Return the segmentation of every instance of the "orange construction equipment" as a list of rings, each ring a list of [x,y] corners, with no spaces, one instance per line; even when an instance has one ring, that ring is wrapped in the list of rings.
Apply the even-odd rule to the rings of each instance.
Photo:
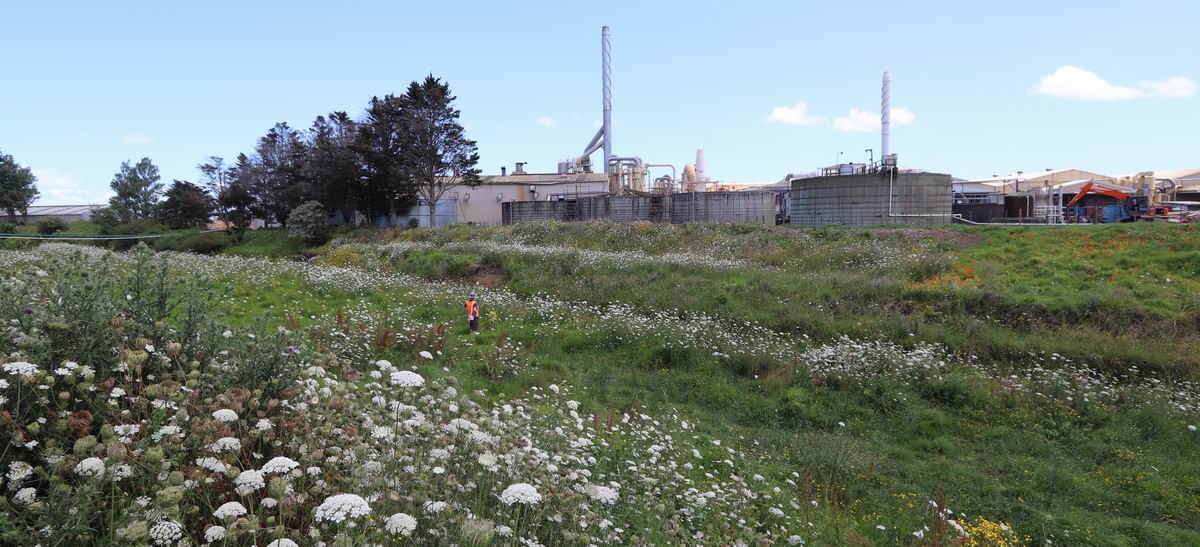
[[[1093,181],[1088,181],[1079,191],[1074,197],[1065,207],[1073,206],[1087,194],[1091,193],[1113,197],[1122,203],[1128,200],[1131,196],[1124,192],[1096,186]]]

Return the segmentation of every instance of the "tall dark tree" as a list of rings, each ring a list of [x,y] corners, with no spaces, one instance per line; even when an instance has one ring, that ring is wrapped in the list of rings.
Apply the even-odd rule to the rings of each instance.
[[[123,162],[119,172],[115,174],[110,186],[116,195],[110,199],[110,206],[117,218],[124,223],[144,219],[151,218],[163,186],[160,182],[159,170],[149,158],[142,158],[137,164],[131,165],[129,161]]]
[[[478,186],[480,170],[476,167],[479,157],[476,142],[466,138],[463,127],[459,120],[460,112],[452,105],[455,99],[446,83],[430,75],[422,82],[412,82],[402,99],[401,124],[400,169],[407,181],[429,208],[429,226],[436,226],[436,207],[446,192],[460,185]]]
[[[234,232],[240,241],[246,229],[250,227],[254,215],[256,204],[252,189],[258,169],[252,160],[245,154],[239,154],[236,164],[228,169],[228,184],[216,196],[217,207],[227,215],[222,219],[226,224],[226,229]]]
[[[363,196],[365,185],[363,179],[365,175],[357,156],[355,146],[358,131],[356,122],[344,112],[333,112],[328,117],[318,116],[309,131],[304,170],[304,178],[311,186],[317,198],[327,211],[339,211],[345,223],[349,225],[353,224],[359,201]]]
[[[267,134],[259,140],[254,157],[258,170],[254,185],[249,186],[259,207],[259,212],[266,221],[286,224],[286,219],[291,209],[314,196],[312,190],[303,178],[303,166],[306,149],[297,131],[291,128],[285,123],[278,123]]]
[[[209,195],[203,188],[187,181],[175,180],[164,194],[164,199],[159,205],[159,219],[165,224],[173,228],[189,228],[207,225],[212,215],[213,207],[212,200]]]
[[[0,207],[7,213],[9,222],[16,222],[16,217],[19,213],[23,220],[27,217],[28,207],[40,195],[36,187],[36,178],[29,168],[17,164],[12,156],[0,153]]]
[[[403,100],[399,97],[388,95],[382,98],[372,97],[367,109],[365,118],[360,124],[356,146],[364,173],[366,185],[360,198],[360,205],[371,218],[382,212],[374,204],[380,201],[386,202],[390,223],[396,224],[398,208],[412,202],[413,188],[408,184],[400,165],[400,154],[403,141]]]
[[[218,156],[210,156],[208,161],[197,166],[201,174],[200,183],[212,199],[213,212],[220,221],[229,222],[228,212],[220,203],[218,198],[233,181],[233,168],[226,165],[224,159]]]

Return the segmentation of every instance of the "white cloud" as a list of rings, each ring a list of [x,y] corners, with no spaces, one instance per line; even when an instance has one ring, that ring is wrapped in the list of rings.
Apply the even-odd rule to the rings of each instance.
[[[767,122],[773,122],[791,125],[798,125],[802,126],[813,125],[824,123],[825,119],[823,117],[810,114],[806,102],[799,100],[796,104],[790,107],[783,106],[775,107],[767,118]]]
[[[53,168],[34,167],[30,170],[37,179],[36,184],[40,194],[37,203],[41,204],[64,205],[74,205],[100,203],[106,202],[110,194],[106,189],[96,191],[89,189],[76,177],[60,172]]]
[[[556,119],[550,116],[543,115],[536,118],[536,122],[541,125],[548,127],[554,126],[556,123]]]
[[[1176,76],[1160,81],[1143,81],[1139,82],[1139,86],[1146,91],[1149,96],[1165,97],[1170,98],[1183,98],[1195,95],[1200,88],[1196,82],[1181,76]]]
[[[852,108],[846,116],[835,118],[831,126],[834,129],[845,132],[875,132],[880,130],[882,125],[879,113],[862,110],[858,108]],[[915,122],[916,116],[912,111],[905,107],[898,107],[891,110],[890,122],[894,125],[909,125]]]
[[[1112,84],[1094,72],[1066,64],[1048,75],[1042,77],[1031,91],[1036,94],[1069,99],[1091,101],[1113,101],[1155,97],[1181,98],[1195,95],[1199,86],[1187,77],[1177,76],[1159,81],[1140,81],[1137,87]]]
[[[122,137],[120,142],[123,144],[138,145],[146,145],[155,144],[156,141],[152,138],[143,134],[130,134]]]

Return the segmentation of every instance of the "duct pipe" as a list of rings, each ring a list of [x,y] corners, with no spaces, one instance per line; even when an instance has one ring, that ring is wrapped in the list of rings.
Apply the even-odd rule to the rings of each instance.
[[[705,168],[704,152],[703,149],[698,149],[696,157],[696,175],[697,177],[696,192],[702,192],[706,191]]]
[[[649,168],[656,167],[662,167],[669,168],[673,172],[671,177],[673,183],[678,183],[677,172],[675,166],[671,164],[658,164],[648,163],[644,164],[644,168],[648,170]]]
[[[883,73],[881,101],[881,120],[882,136],[881,149],[882,159],[886,159],[891,153],[890,145],[891,127],[890,119],[891,101],[891,78],[889,70]]]
[[[580,157],[581,160],[589,156],[597,150],[602,144],[601,139],[603,138],[604,132],[603,127],[598,130],[596,134],[586,147],[583,153]]]
[[[611,41],[609,27],[603,25],[602,32],[602,81],[603,123],[602,127],[603,133],[604,164],[607,172],[611,174],[610,165],[612,157],[612,126],[611,113],[612,109],[611,94]]]

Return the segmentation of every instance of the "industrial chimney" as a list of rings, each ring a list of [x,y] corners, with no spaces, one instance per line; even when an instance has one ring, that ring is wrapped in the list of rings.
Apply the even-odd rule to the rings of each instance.
[[[706,191],[705,182],[706,184],[704,153],[703,149],[698,149],[696,155],[696,162],[695,166],[696,170],[696,192],[702,192]]]
[[[602,26],[602,77],[603,135],[604,171],[608,174],[610,167],[610,160],[612,156],[612,126],[611,113],[612,109],[611,94],[611,42],[609,26]]]
[[[891,153],[890,143],[891,129],[890,119],[891,101],[891,79],[889,71],[885,71],[883,75],[882,86],[881,109],[881,125],[882,131],[881,158],[884,162]]]

